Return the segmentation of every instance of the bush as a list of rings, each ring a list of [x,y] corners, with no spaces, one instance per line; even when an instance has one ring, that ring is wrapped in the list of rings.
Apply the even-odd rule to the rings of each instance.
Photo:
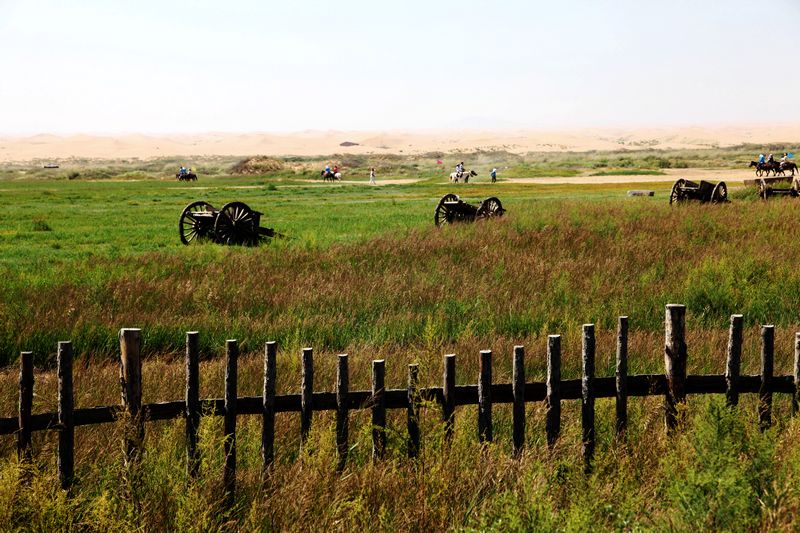
[[[248,175],[255,175],[276,172],[284,169],[284,162],[264,156],[257,156],[257,157],[245,159],[240,161],[231,167],[231,174]]]

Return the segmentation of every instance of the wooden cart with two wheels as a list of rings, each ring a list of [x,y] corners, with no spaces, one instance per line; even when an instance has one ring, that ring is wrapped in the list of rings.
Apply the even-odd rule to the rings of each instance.
[[[727,186],[723,180],[716,184],[703,180],[698,183],[681,178],[675,182],[671,191],[669,203],[680,203],[689,200],[699,201],[703,203],[710,203],[714,204],[727,202],[728,195]]]
[[[253,210],[242,202],[231,202],[226,204],[218,210],[208,202],[202,201],[196,201],[185,207],[179,218],[179,234],[181,242],[185,245],[195,242],[206,240],[220,244],[253,246],[258,244],[262,238],[282,237],[271,228],[260,227],[260,220],[263,213]]]
[[[435,225],[450,224],[456,222],[473,222],[477,220],[502,216],[506,212],[499,199],[495,197],[489,197],[476,206],[465,202],[459,198],[459,196],[451,193],[446,195],[441,198],[436,208],[434,218]]]

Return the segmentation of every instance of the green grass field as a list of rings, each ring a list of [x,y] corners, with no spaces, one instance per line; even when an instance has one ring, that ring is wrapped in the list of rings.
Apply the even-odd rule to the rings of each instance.
[[[109,162],[71,161],[54,173],[19,164],[0,167],[0,277],[0,365],[0,416],[16,416],[16,359],[20,350],[34,350],[38,371],[35,413],[55,408],[55,382],[52,369],[58,339],[76,344],[76,406],[118,403],[117,332],[121,327],[142,327],[145,353],[145,402],[182,398],[184,332],[199,329],[204,360],[202,396],[221,394],[223,340],[237,337],[242,347],[240,394],[260,394],[260,350],[267,339],[280,342],[279,393],[298,390],[297,354],[303,345],[316,347],[319,386],[329,390],[334,379],[333,353],[351,353],[351,388],[368,388],[370,359],[387,358],[387,387],[403,387],[407,363],[420,362],[422,386],[440,383],[442,353],[459,353],[459,383],[475,383],[478,349],[491,348],[497,355],[495,382],[510,380],[510,346],[526,344],[530,379],[543,378],[545,338],[554,332],[564,335],[564,378],[579,376],[580,324],[593,321],[598,327],[598,375],[612,375],[616,316],[631,316],[631,373],[662,371],[663,311],[665,303],[686,303],[690,373],[721,373],[729,315],[746,315],[744,373],[758,372],[758,325],[777,324],[775,374],[791,373],[793,332],[800,328],[800,249],[794,244],[800,204],[790,199],[762,202],[746,191],[733,191],[731,204],[668,206],[668,183],[578,186],[486,182],[488,169],[497,163],[502,178],[602,174],[657,174],[668,168],[742,168],[753,147],[699,151],[516,155],[504,153],[467,154],[480,174],[475,184],[452,184],[426,157],[332,157],[348,169],[345,185],[319,182],[320,158],[289,158],[274,172],[252,176],[230,175],[235,159],[217,158],[197,162],[200,181],[180,184],[170,176],[177,160]],[[55,489],[54,437],[37,436],[34,481],[29,489],[16,491],[18,468],[11,438],[0,439],[0,522],[12,529],[219,529],[235,524],[245,529],[418,529],[683,529],[691,527],[738,530],[790,528],[800,505],[800,454],[794,443],[800,433],[785,398],[776,400],[778,427],[762,435],[756,428],[753,401],[743,401],[742,416],[728,414],[718,400],[692,399],[688,432],[672,441],[661,431],[661,404],[657,399],[632,401],[632,428],[627,445],[613,440],[613,404],[598,402],[598,462],[594,475],[583,477],[579,456],[579,405],[566,406],[563,442],[551,453],[543,444],[543,407],[530,404],[529,452],[519,461],[510,455],[510,409],[496,409],[497,443],[482,451],[474,441],[473,410],[460,409],[456,439],[449,452],[433,409],[424,419],[423,460],[413,465],[402,459],[402,416],[392,414],[391,459],[378,465],[369,462],[369,423],[363,414],[354,415],[352,462],[343,476],[334,472],[332,417],[320,416],[312,440],[315,453],[297,456],[296,420],[286,415],[278,428],[278,463],[266,488],[259,481],[257,420],[242,420],[240,437],[240,497],[231,515],[219,512],[220,420],[203,423],[204,469],[200,481],[186,485],[182,463],[182,422],[149,424],[142,493],[133,502],[120,496],[119,427],[80,429],[77,442],[79,484],[70,498]],[[179,244],[178,218],[184,205],[202,199],[218,207],[237,199],[264,213],[261,223],[291,237],[253,248]],[[509,213],[498,221],[434,228],[433,212],[439,198],[450,191],[475,204],[487,196],[498,196]],[[378,180],[418,180],[376,187],[366,185],[369,165],[379,168]],[[648,187],[657,191],[654,198],[627,198],[625,190]]]

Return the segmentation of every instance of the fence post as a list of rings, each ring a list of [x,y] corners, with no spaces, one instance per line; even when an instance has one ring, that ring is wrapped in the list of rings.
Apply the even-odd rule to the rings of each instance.
[[[759,391],[759,426],[762,431],[768,429],[771,425],[772,395],[770,387],[773,376],[774,336],[774,325],[764,325],[761,330],[762,338],[761,365],[761,381]]]
[[[616,383],[616,414],[615,429],[618,436],[624,435],[627,428],[627,405],[628,393],[627,389],[628,371],[628,316],[618,316],[615,381]]]
[[[513,404],[512,410],[513,414],[513,442],[515,454],[519,455],[524,445],[525,437],[525,353],[523,345],[514,346],[513,357],[513,373],[512,382]]]
[[[560,431],[561,401],[560,401],[561,361],[561,339],[560,335],[548,335],[547,360],[547,375],[546,386],[547,390],[546,403],[547,407],[546,420],[546,432],[548,445],[552,447],[557,441]]]
[[[800,402],[800,332],[795,332],[794,353],[794,360],[793,373],[795,390],[792,396],[792,412],[796,415],[798,411],[798,405]]]
[[[119,331],[120,349],[120,378],[122,397],[122,404],[127,420],[125,435],[125,454],[126,466],[130,467],[139,460],[144,436],[144,422],[141,415],[142,387],[141,360],[140,356],[141,348],[141,330],[137,328],[124,328]]]
[[[455,397],[455,382],[456,358],[455,354],[446,354],[444,358],[443,389],[443,396],[442,413],[445,426],[445,439],[449,441],[452,437],[454,425]]]
[[[229,508],[233,505],[235,498],[236,472],[236,439],[237,397],[238,357],[239,353],[237,340],[226,340],[226,358],[224,404],[224,454],[225,458],[223,475],[224,495],[225,505]]]
[[[687,349],[685,341],[685,306],[678,304],[667,304],[665,318],[665,349],[664,353],[665,371],[668,389],[665,398],[665,425],[668,432],[672,432],[678,424],[678,404],[685,404],[685,387],[687,356]]]
[[[492,354],[491,350],[480,350],[479,363],[480,367],[479,371],[478,390],[478,434],[479,442],[491,442],[493,437],[492,424],[492,398],[491,394],[492,380]]]
[[[310,432],[312,420],[313,410],[313,349],[309,347],[302,349],[301,362],[301,425],[300,429],[301,449],[305,444]]]
[[[17,447],[19,461],[25,463],[30,463],[32,458],[31,441],[31,435],[32,431],[31,424],[34,379],[33,372],[33,352],[21,352],[20,357],[19,392],[18,417],[19,429]]]
[[[408,388],[407,397],[408,405],[407,409],[408,453],[408,458],[414,458],[418,456],[420,445],[419,412],[418,379],[418,364],[408,364]]]
[[[262,465],[265,470],[274,462],[275,409],[276,379],[276,370],[277,342],[271,341],[265,344],[264,368],[262,398],[262,436],[261,443]]]
[[[198,434],[201,412],[199,396],[199,333],[195,331],[186,332],[186,350],[185,354],[186,376],[185,400],[186,418],[185,424],[186,442],[186,461],[187,477],[193,478],[198,475],[200,464],[200,459],[198,451]]]
[[[373,459],[378,459],[383,457],[386,444],[386,433],[385,429],[386,423],[385,390],[385,360],[374,360],[372,364],[372,453]]]
[[[348,358],[347,354],[340,354],[338,357],[336,384],[336,401],[337,405],[336,416],[336,440],[338,461],[337,468],[340,471],[344,469],[346,462],[348,450],[348,405],[349,379]]]
[[[738,388],[741,364],[741,354],[743,338],[743,315],[739,314],[733,314],[730,318],[729,340],[728,345],[725,376],[726,382],[726,399],[727,405],[732,407],[738,405],[739,397],[739,392]]]
[[[58,450],[58,466],[61,488],[65,490],[71,486],[74,475],[74,420],[73,416],[74,408],[73,379],[72,365],[73,353],[71,341],[62,341],[58,343],[57,362],[58,388],[58,423],[59,427]]]
[[[581,406],[582,434],[582,452],[584,464],[584,471],[587,473],[591,472],[591,465],[595,448],[595,406],[594,387],[595,365],[595,326],[591,324],[583,324],[582,358],[582,402]]]

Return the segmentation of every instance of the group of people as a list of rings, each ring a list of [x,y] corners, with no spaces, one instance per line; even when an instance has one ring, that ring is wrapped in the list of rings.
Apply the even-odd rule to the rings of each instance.
[[[191,173],[193,171],[192,170],[189,166],[188,168],[185,166],[181,166],[179,170],[179,175],[181,176],[185,176]]]
[[[759,165],[771,164],[770,165],[775,163],[774,155],[770,153],[767,157],[762,153],[760,153],[758,161]],[[790,156],[790,154],[785,152],[782,156],[780,160],[781,164],[787,163]]]
[[[455,165],[455,171],[457,178],[461,179],[464,173],[465,173],[465,169],[463,161]],[[497,178],[497,169],[493,168],[490,173],[491,181],[493,183],[495,183]]]
[[[333,168],[331,168],[330,164],[326,164],[324,171],[324,175],[330,175],[335,177],[339,174],[340,170],[338,165],[334,164]],[[369,183],[372,185],[376,184],[375,178],[376,176],[375,168],[371,166],[370,171],[370,179]]]

